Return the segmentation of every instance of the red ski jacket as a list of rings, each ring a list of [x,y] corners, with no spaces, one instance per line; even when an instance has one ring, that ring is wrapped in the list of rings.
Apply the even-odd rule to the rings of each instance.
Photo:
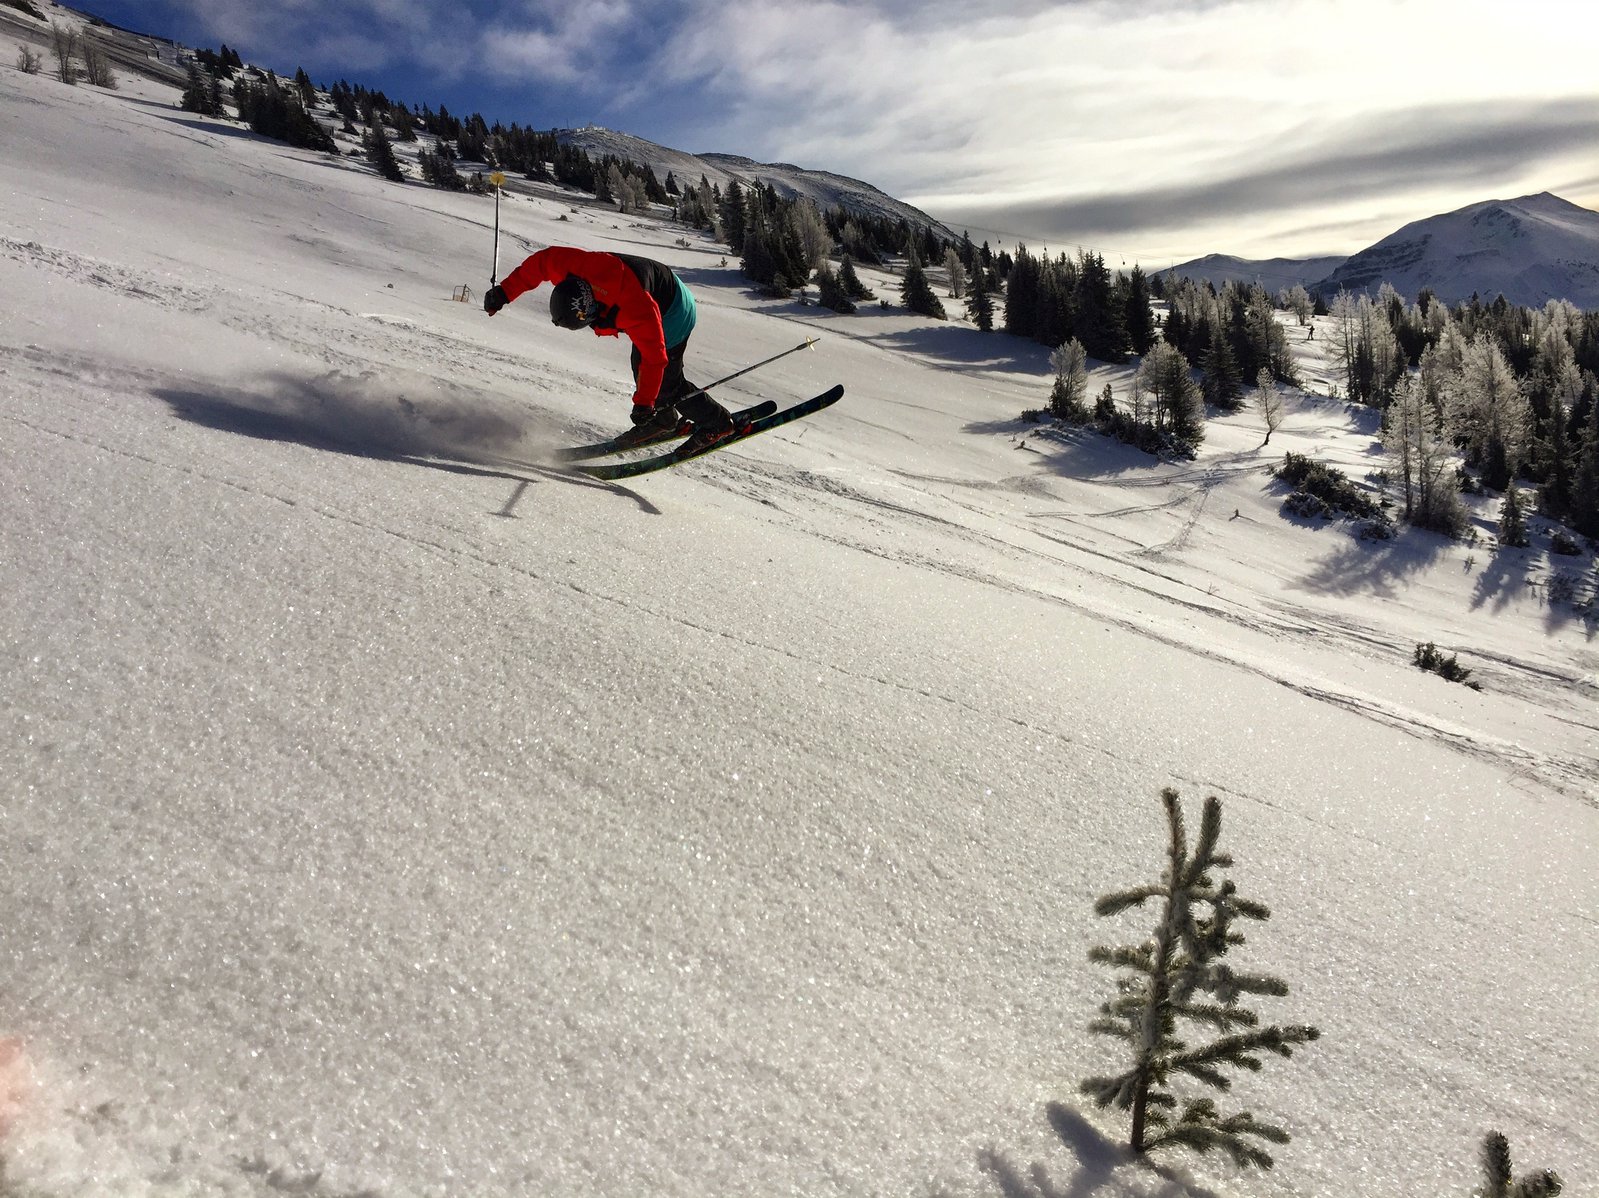
[[[652,407],[659,394],[667,359],[660,307],[633,270],[617,255],[554,245],[532,254],[500,282],[509,302],[547,282],[554,284],[572,273],[589,282],[598,303],[616,309],[615,318],[593,328],[596,336],[626,335],[639,352],[641,358],[632,403]]]

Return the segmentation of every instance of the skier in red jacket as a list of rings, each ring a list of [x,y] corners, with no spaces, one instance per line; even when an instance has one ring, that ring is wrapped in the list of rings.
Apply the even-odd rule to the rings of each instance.
[[[677,275],[661,263],[639,256],[552,246],[532,254],[484,295],[484,309],[491,317],[509,302],[547,282],[554,283],[549,304],[553,323],[568,329],[592,328],[597,336],[626,335],[632,343],[631,366],[635,382],[631,420],[641,431],[674,426],[682,415],[693,423],[693,433],[682,449],[691,453],[715,444],[735,432],[728,410],[684,378],[683,355],[696,322],[696,306],[692,294]]]

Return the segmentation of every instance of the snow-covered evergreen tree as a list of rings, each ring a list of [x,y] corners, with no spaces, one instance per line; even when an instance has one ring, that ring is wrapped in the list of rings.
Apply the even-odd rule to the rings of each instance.
[[[1111,917],[1155,898],[1162,906],[1153,938],[1133,947],[1094,947],[1089,959],[1121,970],[1117,998],[1104,1004],[1090,1030],[1123,1040],[1133,1053],[1130,1067],[1117,1075],[1088,1078],[1079,1087],[1098,1104],[1132,1112],[1131,1146],[1136,1153],[1171,1143],[1200,1151],[1225,1150],[1238,1164],[1271,1168],[1273,1158],[1255,1141],[1288,1142],[1289,1133],[1246,1112],[1223,1117],[1209,1097],[1190,1098],[1179,1112],[1177,1099],[1166,1087],[1177,1077],[1187,1077],[1225,1092],[1231,1085],[1224,1069],[1260,1069],[1262,1052],[1291,1057],[1293,1046],[1319,1037],[1317,1028],[1302,1025],[1259,1027],[1257,1015],[1239,1001],[1247,995],[1285,995],[1289,987],[1271,975],[1236,972],[1224,958],[1245,939],[1235,926],[1240,919],[1266,920],[1271,913],[1263,904],[1242,898],[1231,881],[1216,882],[1215,873],[1232,865],[1231,857],[1216,850],[1222,820],[1219,799],[1206,798],[1198,841],[1190,850],[1178,792],[1168,787],[1161,795],[1169,826],[1168,862],[1161,881],[1104,896],[1096,904],[1096,914]],[[1207,1044],[1190,1044],[1183,1024],[1213,1029],[1219,1037]]]

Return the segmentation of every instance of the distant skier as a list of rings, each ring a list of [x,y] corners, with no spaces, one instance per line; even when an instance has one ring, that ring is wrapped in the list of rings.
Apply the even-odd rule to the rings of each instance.
[[[546,282],[554,283],[549,303],[553,323],[567,329],[591,328],[597,336],[626,335],[632,343],[631,367],[635,383],[631,421],[641,432],[674,426],[682,415],[693,423],[693,434],[683,447],[684,454],[698,452],[730,436],[736,430],[728,410],[684,378],[683,355],[696,322],[696,302],[686,285],[665,265],[644,257],[552,245],[531,255],[484,295],[484,310],[493,317],[503,306]]]

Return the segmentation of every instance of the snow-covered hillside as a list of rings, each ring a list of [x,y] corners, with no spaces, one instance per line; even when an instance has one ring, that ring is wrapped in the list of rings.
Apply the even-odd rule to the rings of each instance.
[[[805,197],[825,211],[838,206],[851,213],[889,221],[906,221],[916,228],[931,228],[945,238],[956,239],[958,234],[920,210],[885,193],[873,185],[835,173],[783,163],[760,163],[742,156],[719,153],[693,154],[664,147],[636,136],[596,126],[557,131],[558,141],[584,150],[592,157],[613,156],[648,165],[663,182],[670,171],[683,185],[697,184],[702,177],[724,191],[734,180],[746,186],[759,182],[773,188],[784,198]]]
[[[1219,288],[1227,282],[1260,283],[1273,295],[1297,285],[1308,287],[1323,279],[1344,262],[1342,257],[1299,259],[1278,258],[1251,260],[1216,253],[1170,267],[1169,274],[1210,283]]]
[[[1411,300],[1426,287],[1446,303],[1466,302],[1475,293],[1487,304],[1502,294],[1512,304],[1540,307],[1550,299],[1563,299],[1583,309],[1599,308],[1599,214],[1547,193],[1510,200],[1491,200],[1411,223],[1346,260],[1315,288],[1328,296],[1340,289],[1374,291],[1384,281]]]
[[[819,345],[739,380],[726,398],[792,400],[842,381],[848,394],[829,412],[632,486],[600,485],[547,464],[550,448],[620,428],[629,394],[625,347],[552,327],[539,292],[492,319],[451,293],[489,281],[494,200],[383,182],[358,159],[296,151],[175,108],[176,91],[131,77],[109,94],[0,67],[0,804],[0,1194],[75,1195],[765,1195],[999,1198],[1469,1194],[1484,1131],[1507,1133],[1520,1169],[1556,1168],[1577,1195],[1599,1186],[1599,880],[1599,654],[1593,617],[1551,597],[1564,573],[1592,580],[1594,559],[1493,549],[1487,500],[1472,545],[1410,532],[1383,544],[1284,517],[1269,466],[1294,449],[1364,476],[1384,466],[1371,413],[1298,392],[1268,449],[1251,414],[1214,421],[1198,461],[1168,466],[1088,435],[1051,435],[1017,418],[1049,393],[1042,347],[869,304],[854,318],[752,295],[715,244],[549,192],[508,196],[500,210],[502,267],[552,241],[655,255],[679,270],[700,299],[691,372],[711,378],[819,335]],[[1086,1024],[1113,990],[1086,950],[1139,937],[1137,919],[1097,920],[1093,899],[1159,872],[1162,786],[1221,798],[1239,886],[1274,909],[1239,958],[1292,984],[1263,1017],[1318,1025],[1323,1038],[1221,1097],[1293,1132],[1266,1175],[1176,1153],[1140,1166],[1116,1149],[1124,1120],[1077,1105],[1077,1082],[1118,1062]],[[1474,671],[1480,693],[1413,668],[1413,648],[1430,640]],[[1102,367],[1092,384],[1125,390],[1129,367]]]

